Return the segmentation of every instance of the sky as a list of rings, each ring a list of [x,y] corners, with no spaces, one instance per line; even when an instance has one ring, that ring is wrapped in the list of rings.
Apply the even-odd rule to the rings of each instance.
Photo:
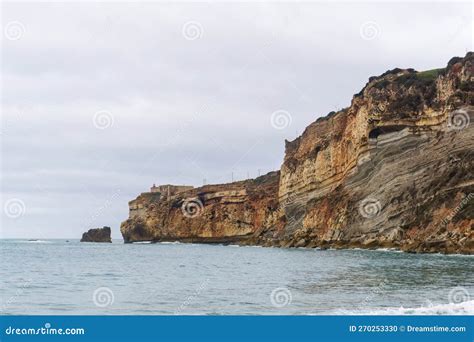
[[[293,140],[313,121],[331,111],[346,107],[370,77],[396,67],[423,70],[444,67],[450,58],[473,50],[473,11],[471,3],[426,2],[420,3],[340,3],[319,1],[295,3],[207,3],[167,2],[3,3],[1,10],[1,193],[2,213],[0,238],[78,238],[90,228],[111,226],[113,238],[121,238],[119,226],[128,216],[128,202],[154,184],[187,184],[196,186],[240,180],[279,169],[283,160],[285,139]]]

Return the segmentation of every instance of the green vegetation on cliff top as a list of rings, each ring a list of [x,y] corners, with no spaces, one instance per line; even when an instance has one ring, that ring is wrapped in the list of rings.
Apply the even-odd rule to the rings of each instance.
[[[441,74],[445,71],[445,68],[439,68],[437,69],[428,70],[420,72],[419,72],[416,74],[417,78],[424,80],[434,80]]]

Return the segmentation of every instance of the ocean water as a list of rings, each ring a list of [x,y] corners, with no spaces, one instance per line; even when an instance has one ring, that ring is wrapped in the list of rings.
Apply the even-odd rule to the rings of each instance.
[[[1,269],[0,274],[0,314],[98,314],[124,315],[199,314],[236,315],[291,314],[474,314],[474,256],[418,255],[393,251],[290,249],[169,243],[149,244],[123,244],[120,240],[109,244],[81,243],[76,240],[0,240]]]

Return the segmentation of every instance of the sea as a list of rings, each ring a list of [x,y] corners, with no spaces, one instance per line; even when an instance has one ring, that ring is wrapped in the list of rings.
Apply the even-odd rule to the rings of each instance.
[[[144,243],[124,244],[120,239],[109,243],[82,243],[77,240],[40,240],[2,239],[0,243],[0,314],[5,315],[366,315],[474,315],[474,257],[462,255],[412,254],[391,250],[328,250],[297,248],[271,248],[223,245],[168,243]]]

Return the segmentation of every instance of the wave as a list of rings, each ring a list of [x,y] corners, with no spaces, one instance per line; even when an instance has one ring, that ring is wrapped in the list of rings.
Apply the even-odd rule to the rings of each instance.
[[[344,312],[344,314],[357,315],[474,315],[474,300],[459,303],[437,304],[431,304],[427,306],[423,306],[416,308],[406,308],[402,307],[396,308],[389,308],[370,310],[365,310],[354,312]]]
[[[14,242],[19,243],[38,243],[42,244],[41,243],[45,244],[54,243],[51,241],[35,239],[30,239],[28,240],[19,240]]]
[[[400,250],[395,248],[378,248],[374,250],[376,251],[387,252],[402,253],[404,252]]]

